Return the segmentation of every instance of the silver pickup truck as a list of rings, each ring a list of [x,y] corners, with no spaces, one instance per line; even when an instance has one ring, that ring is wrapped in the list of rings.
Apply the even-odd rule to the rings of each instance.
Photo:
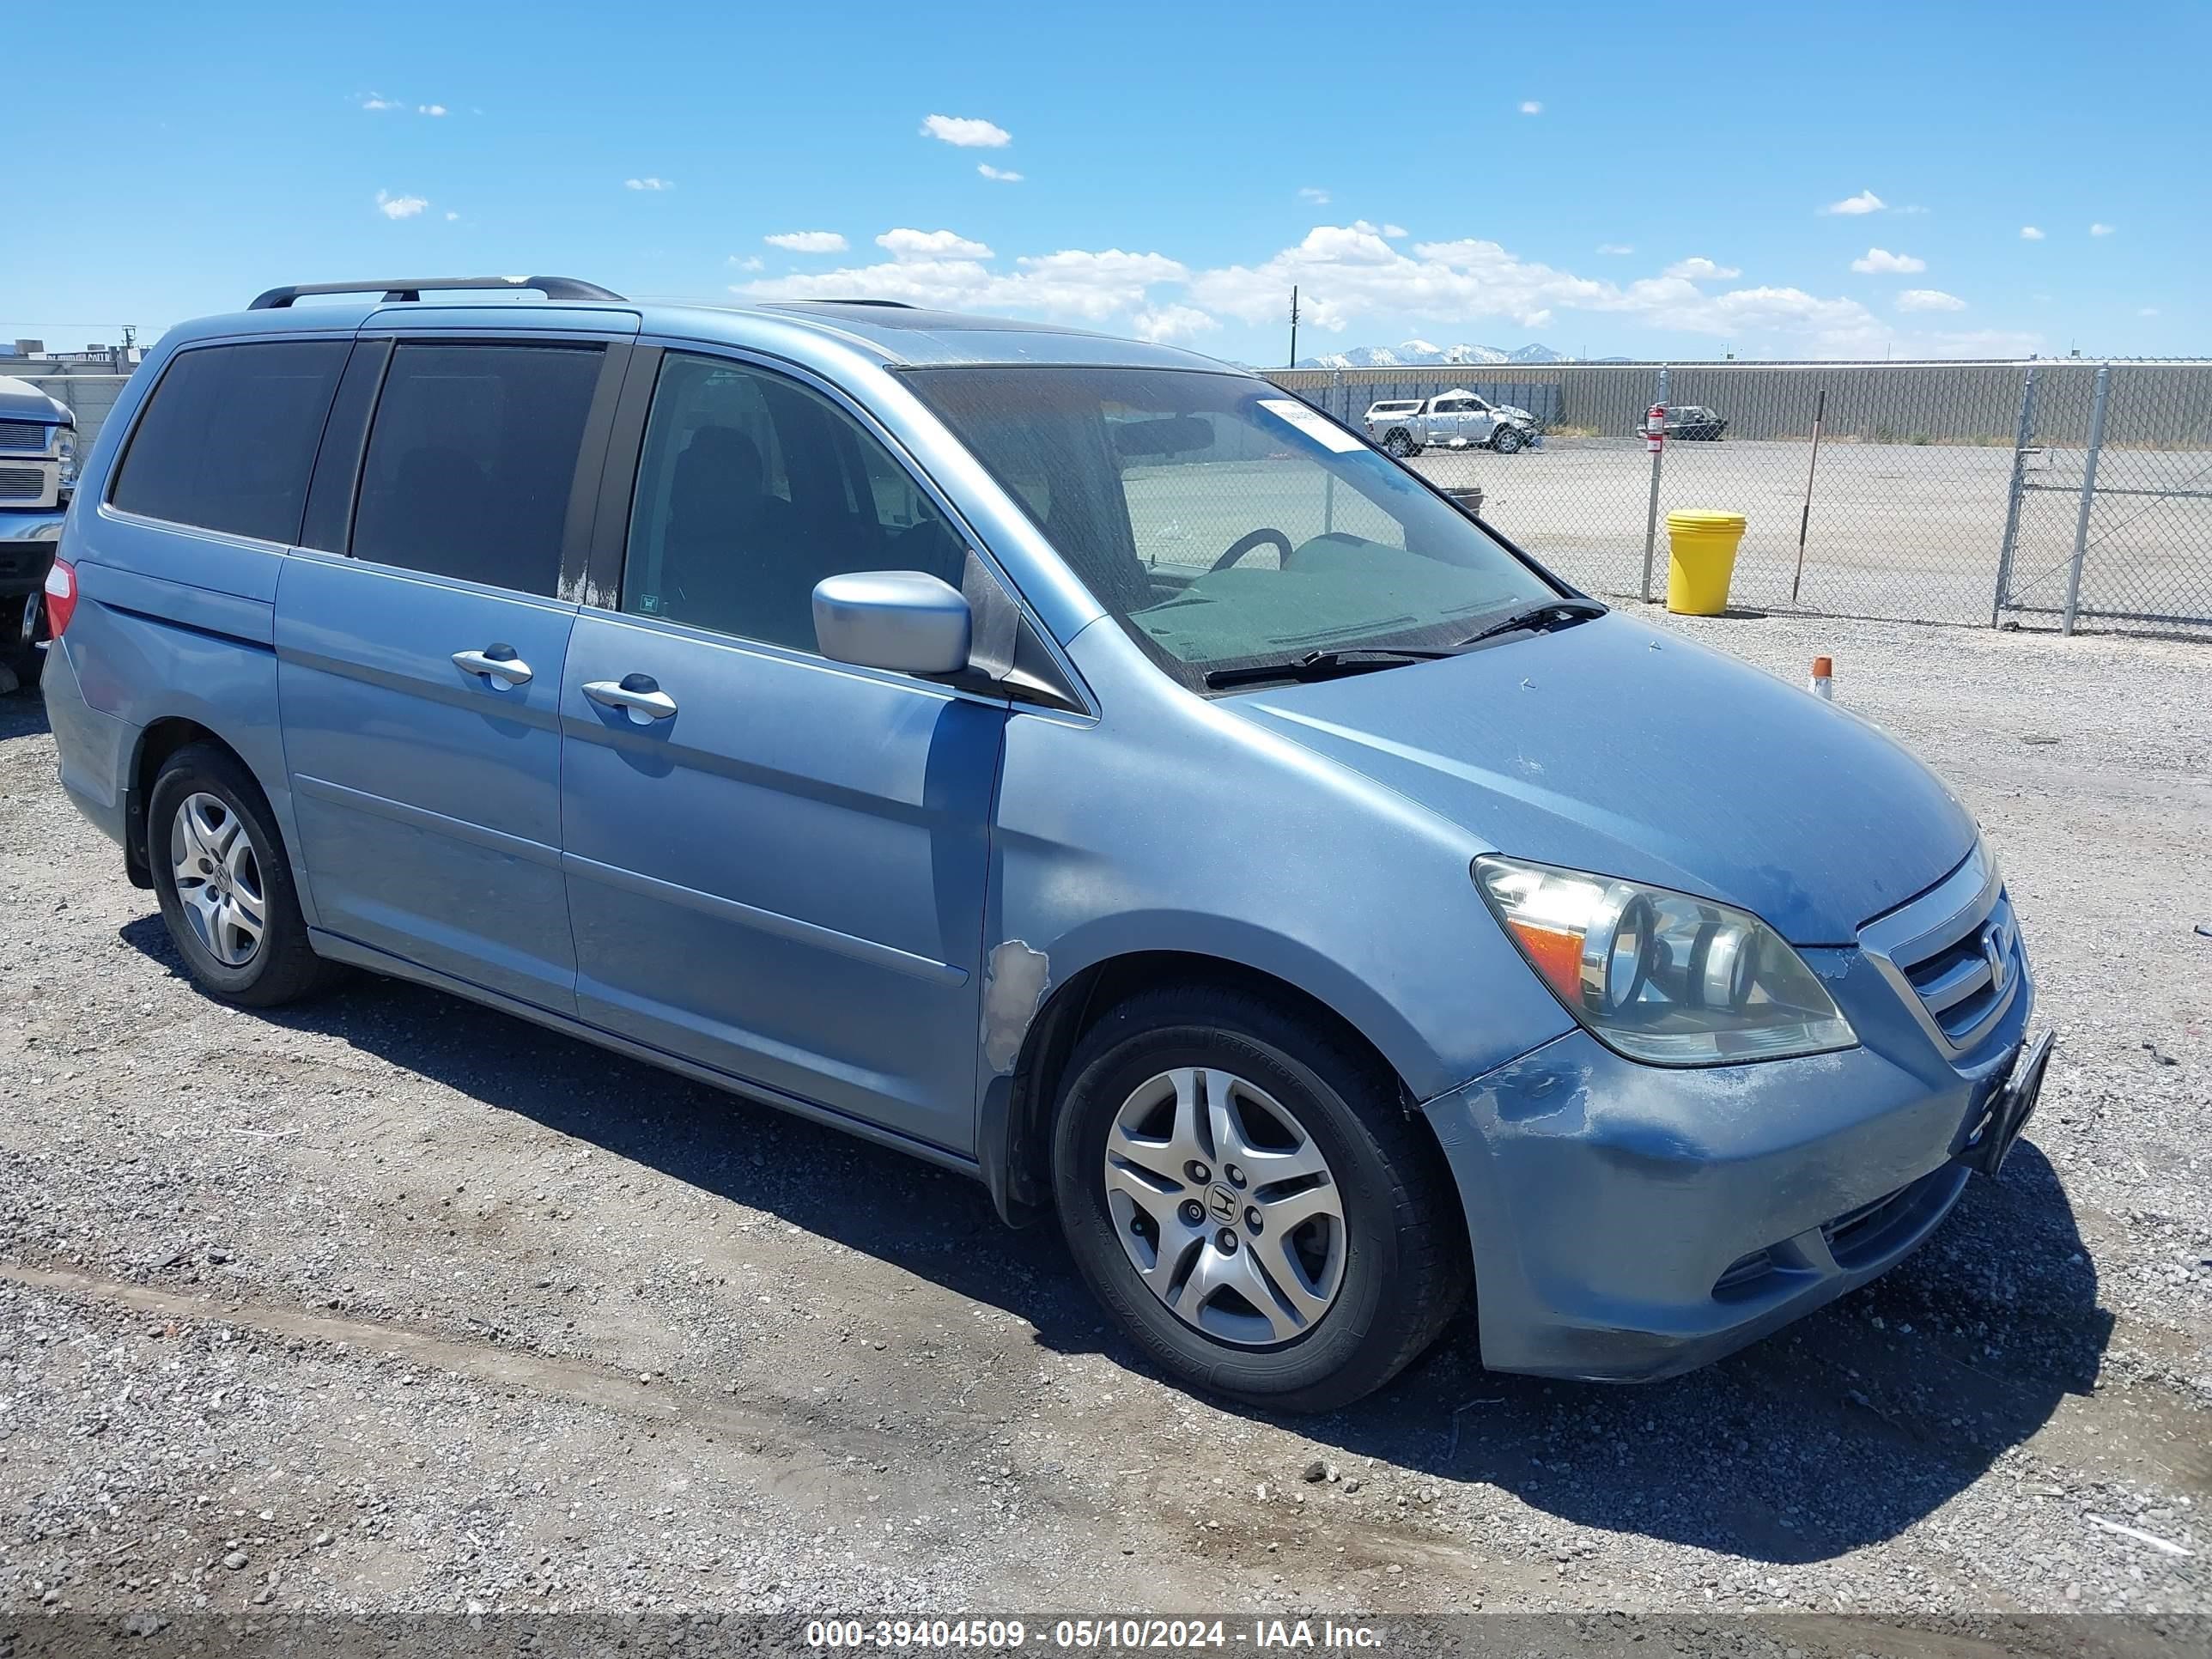
[[[1405,459],[1428,447],[1488,447],[1502,453],[1511,453],[1540,441],[1540,426],[1532,413],[1516,406],[1494,404],[1473,392],[1456,388],[1425,399],[1381,400],[1369,406],[1364,417],[1367,435],[1392,456]]]
[[[75,483],[75,421],[70,410],[24,380],[0,375],[0,694],[37,682],[43,662],[43,592]]]

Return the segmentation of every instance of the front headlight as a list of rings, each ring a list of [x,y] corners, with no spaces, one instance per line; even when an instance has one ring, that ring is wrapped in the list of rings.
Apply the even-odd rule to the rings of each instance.
[[[1705,1066],[1796,1056],[1852,1047],[1857,1037],[1819,980],[1793,949],[1758,918],[1739,909],[1660,888],[1496,855],[1474,860],[1475,884],[1532,967],[1580,1023],[1607,1044],[1631,1059],[1661,1066]]]
[[[59,462],[59,482],[64,486],[73,485],[76,477],[76,435],[73,429],[64,427],[58,435],[57,451]]]

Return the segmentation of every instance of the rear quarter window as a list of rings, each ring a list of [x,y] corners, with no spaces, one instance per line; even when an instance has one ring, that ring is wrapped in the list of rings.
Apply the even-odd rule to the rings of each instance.
[[[556,593],[565,520],[579,468],[581,439],[605,356],[598,345],[408,343],[397,346],[375,410],[365,455],[350,549],[356,557],[541,596]]]
[[[107,499],[118,509],[180,524],[285,544],[299,535],[308,479],[332,395],[350,346],[347,340],[273,342],[196,348],[178,353],[155,388],[130,441]]]

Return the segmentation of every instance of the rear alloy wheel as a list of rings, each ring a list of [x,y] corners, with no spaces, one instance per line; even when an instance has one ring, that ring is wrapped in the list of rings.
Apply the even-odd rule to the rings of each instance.
[[[1431,1139],[1401,1109],[1397,1081],[1372,1054],[1321,1018],[1292,1017],[1252,993],[1193,984],[1158,986],[1114,1006],[1084,1036],[1065,1073],[1053,1143],[1053,1178],[1062,1229],[1088,1285],[1154,1364],[1187,1381],[1269,1408],[1326,1411],[1379,1388],[1431,1342],[1459,1306],[1470,1277],[1461,1203]]]
[[[1524,447],[1525,436],[1518,428],[1510,424],[1503,424],[1498,427],[1493,435],[1492,447],[1499,453],[1511,454]]]
[[[313,953],[283,846],[265,799],[249,770],[232,753],[212,744],[197,743],[182,747],[164,763],[150,792],[146,811],[146,854],[165,923],[191,977],[200,988],[223,1001],[266,1008],[291,1001],[321,988],[337,971]]]
[[[1401,429],[1395,429],[1388,434],[1383,446],[1385,452],[1393,457],[1402,460],[1410,458],[1418,453],[1418,448],[1407,433]]]

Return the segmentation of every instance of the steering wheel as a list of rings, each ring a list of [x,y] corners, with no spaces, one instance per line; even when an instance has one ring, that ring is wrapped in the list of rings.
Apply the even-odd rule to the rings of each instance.
[[[1210,568],[1211,572],[1219,572],[1237,563],[1244,555],[1260,546],[1271,542],[1280,549],[1279,564],[1288,565],[1294,550],[1286,536],[1278,529],[1263,527],[1253,531],[1242,537],[1218,558]]]

